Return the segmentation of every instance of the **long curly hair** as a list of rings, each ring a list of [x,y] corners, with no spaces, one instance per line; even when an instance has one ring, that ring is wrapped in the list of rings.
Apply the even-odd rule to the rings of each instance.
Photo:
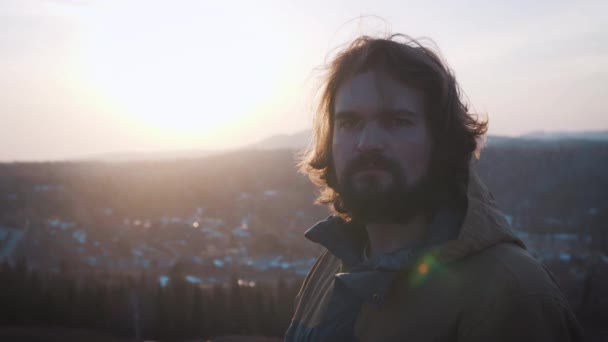
[[[435,186],[447,188],[466,185],[469,168],[474,151],[478,157],[478,144],[487,131],[488,122],[469,112],[453,73],[437,53],[417,40],[401,34],[394,34],[384,38],[377,38],[366,36],[358,37],[332,59],[328,65],[320,93],[318,106],[313,125],[313,139],[310,146],[300,156],[299,163],[300,171],[308,176],[320,191],[315,203],[328,205],[333,212],[348,220],[350,216],[344,207],[337,189],[337,184],[332,155],[332,136],[333,132],[335,99],[338,88],[347,80],[356,74],[373,69],[385,70],[396,79],[423,91],[428,101],[426,118],[433,143],[429,176]]]

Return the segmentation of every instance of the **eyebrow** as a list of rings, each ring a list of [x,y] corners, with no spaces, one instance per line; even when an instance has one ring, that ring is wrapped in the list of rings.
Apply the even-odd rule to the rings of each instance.
[[[408,109],[384,109],[380,111],[380,115],[383,116],[404,116],[414,118],[418,118],[419,114],[415,112]]]
[[[408,109],[398,109],[392,108],[394,109],[381,109],[379,112],[379,116],[386,117],[392,117],[396,116],[405,117],[418,118],[420,115],[417,113]],[[351,118],[355,118],[361,115],[355,111],[349,110],[339,111],[334,114],[334,120],[341,120]]]
[[[352,118],[359,117],[360,115],[354,111],[339,111],[334,114],[334,119],[337,120]]]

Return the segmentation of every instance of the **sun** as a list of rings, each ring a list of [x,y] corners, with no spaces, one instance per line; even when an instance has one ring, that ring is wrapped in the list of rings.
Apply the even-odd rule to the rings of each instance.
[[[223,28],[220,35],[213,23],[201,22],[183,13],[167,13],[171,9],[157,5],[129,5],[123,2],[123,6],[99,7],[82,14],[83,21],[86,26],[83,49],[86,78],[104,97],[110,105],[126,119],[161,135],[203,135],[208,138],[229,132],[237,125],[242,124],[268,106],[276,94],[281,75],[281,47],[245,36],[244,28]]]

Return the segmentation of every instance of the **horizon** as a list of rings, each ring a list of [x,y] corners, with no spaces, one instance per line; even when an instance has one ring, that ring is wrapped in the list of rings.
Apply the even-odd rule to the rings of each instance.
[[[279,139],[287,139],[296,138],[304,134],[311,134],[311,128],[292,133],[281,133],[269,136],[252,143],[225,149],[194,149],[158,150],[137,151],[133,150],[113,151],[92,155],[83,155],[53,159],[44,159],[0,160],[0,164],[22,163],[87,162],[107,162],[111,163],[119,162],[163,161],[185,159],[195,159],[249,150],[260,151],[283,150],[298,150],[306,148],[306,144],[300,141],[294,142],[299,146],[295,147],[293,141],[286,142]],[[592,142],[608,142],[608,130],[597,130],[595,131],[534,131],[515,136],[487,134],[484,138],[490,138],[530,140],[538,142],[553,141],[582,140]],[[483,148],[487,147],[487,141]]]
[[[162,153],[182,151],[228,151],[251,145],[278,134],[296,134],[311,127],[314,92],[318,84],[318,68],[338,47],[361,34],[377,35],[392,32],[432,38],[459,81],[474,112],[487,114],[490,122],[489,136],[516,137],[541,131],[554,134],[608,131],[603,93],[608,82],[608,23],[602,19],[608,4],[597,1],[576,4],[565,2],[490,4],[473,0],[469,7],[447,2],[431,4],[353,1],[346,6],[315,1],[301,5],[274,2],[227,4],[205,4],[187,1],[171,7],[156,1],[131,1],[12,0],[0,4],[1,27],[5,33],[0,37],[0,71],[6,76],[0,79],[0,162],[71,160],[84,157],[123,153]]]

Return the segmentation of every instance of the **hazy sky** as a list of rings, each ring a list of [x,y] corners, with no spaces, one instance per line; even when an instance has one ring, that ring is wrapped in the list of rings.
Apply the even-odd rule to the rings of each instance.
[[[490,117],[490,134],[516,135],[534,131],[571,131],[608,129],[608,19],[608,1],[357,1],[308,0],[304,1],[220,1],[0,0],[0,160],[49,160],[119,152],[228,148],[243,145],[274,134],[295,132],[311,126],[313,97],[319,74],[313,70],[322,65],[330,51],[358,35],[397,32],[432,38],[454,71],[472,106]]]

